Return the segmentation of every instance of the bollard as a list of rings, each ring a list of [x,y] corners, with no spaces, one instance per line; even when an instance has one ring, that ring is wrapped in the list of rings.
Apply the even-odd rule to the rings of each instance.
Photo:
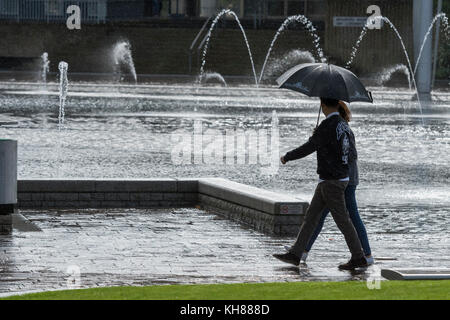
[[[17,140],[0,139],[0,215],[6,215],[14,213],[17,203]]]

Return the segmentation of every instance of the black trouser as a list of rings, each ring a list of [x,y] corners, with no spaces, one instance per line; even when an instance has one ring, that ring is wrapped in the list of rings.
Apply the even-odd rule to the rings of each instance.
[[[352,259],[359,259],[364,257],[364,255],[359,238],[346,208],[345,199],[345,189],[348,183],[337,180],[326,180],[317,185],[313,198],[309,207],[306,213],[304,221],[301,227],[295,243],[292,247],[290,251],[300,257],[304,251],[320,220],[323,210],[327,208],[329,209],[337,226],[343,234],[349,249],[352,255]]]

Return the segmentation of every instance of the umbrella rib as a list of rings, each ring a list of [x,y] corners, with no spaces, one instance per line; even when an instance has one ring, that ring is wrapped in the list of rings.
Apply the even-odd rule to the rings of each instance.
[[[285,82],[297,72],[301,69],[308,67],[310,65],[314,65],[311,63],[307,63],[305,64],[301,64],[293,67],[287,71],[277,79],[276,78],[276,82],[280,85],[281,85]]]
[[[314,90],[319,83],[319,82],[316,81],[310,91],[311,93],[315,91]],[[314,73],[312,72],[316,70],[318,70],[316,69],[321,67],[319,65],[318,67],[314,69],[312,70],[308,76],[309,76]],[[305,78],[306,80],[307,75]],[[316,76],[319,77],[319,75]]]
[[[350,98],[348,88],[344,78],[338,71],[337,73],[341,78],[346,90],[347,97],[349,104],[350,102]]]

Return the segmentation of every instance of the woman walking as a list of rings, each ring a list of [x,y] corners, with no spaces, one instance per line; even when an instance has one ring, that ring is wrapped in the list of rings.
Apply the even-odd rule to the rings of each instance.
[[[349,164],[349,182],[345,190],[345,198],[346,206],[353,224],[356,230],[362,246],[368,265],[370,265],[374,263],[368,238],[365,226],[359,214],[356,198],[356,189],[359,182],[359,178],[357,160],[357,154],[354,134],[350,129],[350,141]],[[305,263],[309,252],[322,229],[326,218],[330,210],[326,209],[323,212],[319,223],[310,239],[306,248],[301,257],[301,261]],[[341,117],[348,123],[351,119],[351,113],[348,107],[343,101],[339,101],[339,106],[338,110]]]

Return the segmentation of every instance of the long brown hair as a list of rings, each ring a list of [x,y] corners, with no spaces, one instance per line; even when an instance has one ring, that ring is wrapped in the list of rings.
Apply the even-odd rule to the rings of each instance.
[[[339,105],[338,110],[340,115],[346,122],[350,122],[352,117],[351,111],[350,110],[345,102],[341,101],[339,101]]]

